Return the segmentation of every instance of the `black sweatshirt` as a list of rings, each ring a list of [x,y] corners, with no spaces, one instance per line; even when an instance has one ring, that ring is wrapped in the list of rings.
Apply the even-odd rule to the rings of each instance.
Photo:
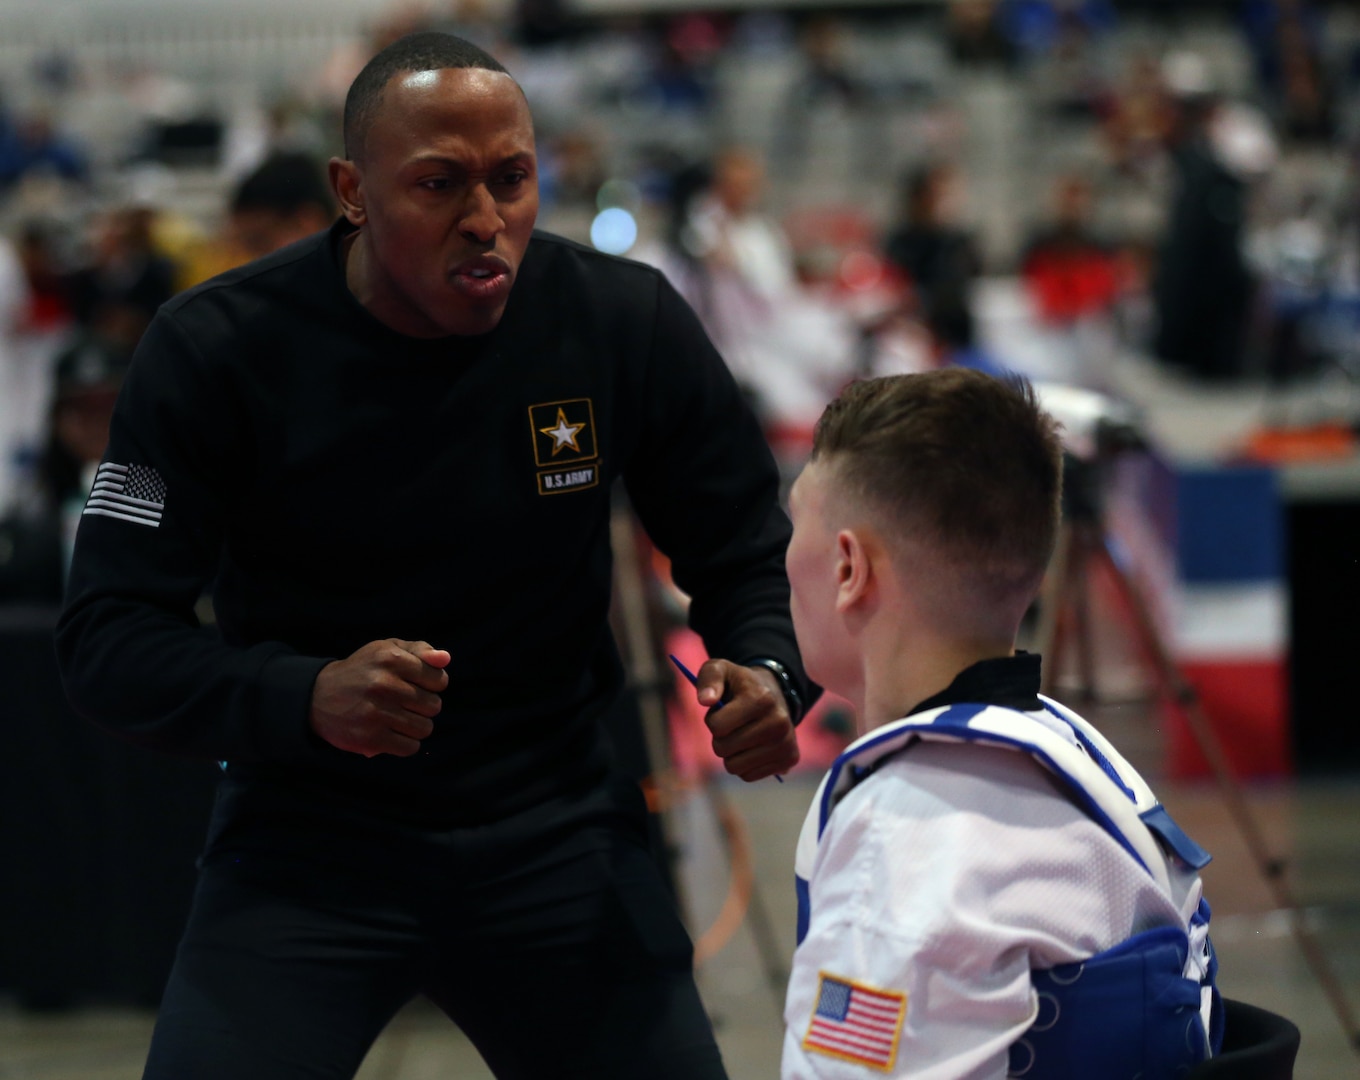
[[[230,761],[232,775],[359,800],[415,820],[457,824],[493,820],[600,777],[607,759],[597,721],[622,686],[622,671],[606,620],[611,586],[610,481],[622,475],[635,510],[693,601],[690,618],[711,654],[739,662],[768,656],[784,662],[809,698],[792,631],[783,558],[791,528],[777,501],[777,471],[755,421],[695,317],[658,271],[535,232],[500,325],[487,335],[424,341],[397,334],[373,318],[348,292],[338,259],[342,221],[333,229],[183,293],[161,309],[138,349],[115,412],[102,480],[82,518],[57,645],[68,695],[78,710],[124,739],[183,754]],[[453,654],[443,708],[417,756],[365,758],[334,749],[309,732],[312,681],[326,663],[386,636],[426,641]],[[192,607],[211,581],[218,628],[199,628]]]

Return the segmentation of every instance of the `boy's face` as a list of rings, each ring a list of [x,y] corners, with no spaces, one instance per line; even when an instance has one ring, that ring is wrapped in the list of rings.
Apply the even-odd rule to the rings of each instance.
[[[833,478],[823,460],[808,464],[790,490],[789,505],[794,530],[786,555],[786,567],[791,589],[791,612],[800,651],[809,676],[828,690],[845,696],[853,683],[854,657],[837,608],[840,559],[838,536],[841,523],[832,516],[834,509],[829,498]]]

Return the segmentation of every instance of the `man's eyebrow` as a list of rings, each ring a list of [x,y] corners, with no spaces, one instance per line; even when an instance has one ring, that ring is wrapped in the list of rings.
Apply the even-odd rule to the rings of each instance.
[[[414,156],[407,163],[406,167],[421,165],[445,165],[458,169],[466,169],[466,163],[459,159],[435,152],[431,152]],[[508,165],[521,164],[525,165],[534,163],[536,156],[530,149],[513,153],[502,158],[493,165],[492,169],[502,168]]]

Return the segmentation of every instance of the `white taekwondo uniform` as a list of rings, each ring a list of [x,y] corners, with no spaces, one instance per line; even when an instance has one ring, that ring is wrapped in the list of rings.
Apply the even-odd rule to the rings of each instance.
[[[834,762],[809,811],[798,846],[799,936],[786,1002],[782,1080],[896,1075],[928,1080],[1156,1078],[1177,1075],[1221,1044],[1222,1020],[1199,870],[1209,857],[1177,828],[1133,768],[1083,719],[1038,695],[1038,656],[1022,654],[976,665],[903,720],[878,728],[856,741]]]

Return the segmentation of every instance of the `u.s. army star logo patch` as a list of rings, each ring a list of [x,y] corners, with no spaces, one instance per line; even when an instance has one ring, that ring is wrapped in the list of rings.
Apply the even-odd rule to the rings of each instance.
[[[588,397],[530,405],[529,418],[534,447],[535,463],[538,468],[537,489],[540,494],[553,494],[595,486],[599,481],[598,451],[592,401]]]

